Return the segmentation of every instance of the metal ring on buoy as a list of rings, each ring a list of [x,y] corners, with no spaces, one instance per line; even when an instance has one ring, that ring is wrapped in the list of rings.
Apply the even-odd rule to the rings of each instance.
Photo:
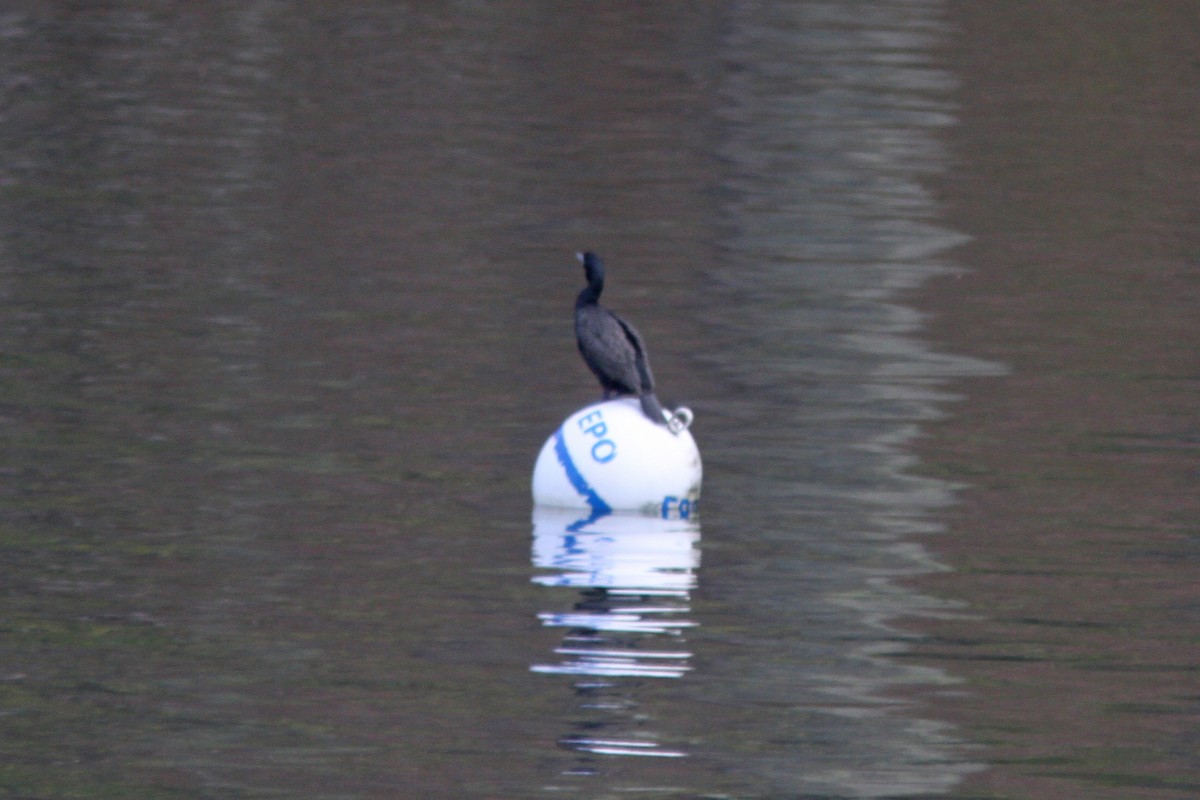
[[[675,409],[667,418],[667,425],[671,432],[676,434],[689,428],[694,418],[693,412],[685,405]]]

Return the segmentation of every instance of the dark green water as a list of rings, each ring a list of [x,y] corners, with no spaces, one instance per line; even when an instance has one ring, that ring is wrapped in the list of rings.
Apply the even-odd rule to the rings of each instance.
[[[1196,13],[1190,4],[1031,11],[900,0],[850,3],[717,3],[680,7],[361,3],[338,11],[272,1],[177,11],[119,2],[93,9],[54,3],[0,15],[0,797],[24,798],[1067,797],[1180,799],[1197,793],[1196,410]],[[608,257],[607,299],[647,337],[663,399],[692,406],[706,475],[698,528],[630,548],[647,601],[600,595],[535,553],[528,480],[538,448],[561,420],[598,394],[571,341],[570,305],[583,280],[572,253],[586,246]],[[617,650],[639,654],[603,685],[570,667],[584,638],[609,627]],[[582,553],[606,566],[613,553],[591,544]]]

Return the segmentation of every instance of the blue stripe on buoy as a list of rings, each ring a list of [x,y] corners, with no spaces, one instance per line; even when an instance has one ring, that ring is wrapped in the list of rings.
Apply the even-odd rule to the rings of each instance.
[[[587,502],[592,509],[592,520],[612,512],[612,508],[597,494],[574,464],[567,449],[561,427],[555,434],[555,452],[564,469],[566,476],[576,491],[585,497]]]

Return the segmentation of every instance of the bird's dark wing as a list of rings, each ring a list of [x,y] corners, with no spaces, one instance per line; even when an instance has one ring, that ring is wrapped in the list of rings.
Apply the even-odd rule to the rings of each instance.
[[[619,324],[634,351],[634,360],[639,379],[640,393],[652,392],[654,388],[654,381],[645,347],[639,333],[631,324],[617,316],[612,316]]]
[[[641,341],[634,330],[630,337],[631,328],[606,309],[595,305],[577,310],[576,316],[576,333],[579,349],[585,361],[605,386],[615,388],[627,393],[640,393],[642,382],[638,364]]]

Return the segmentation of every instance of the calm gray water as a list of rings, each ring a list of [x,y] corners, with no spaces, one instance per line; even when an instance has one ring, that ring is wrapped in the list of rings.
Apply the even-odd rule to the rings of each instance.
[[[1087,18],[927,1],[587,5],[362,3],[334,11],[266,0],[172,12],[119,1],[94,10],[56,3],[0,17],[0,795],[17,798],[715,798],[976,797],[1185,798],[1200,793],[1196,565],[1196,216],[1195,10],[1167,3],[1135,16],[1105,1]],[[635,321],[649,343],[663,399],[691,406],[706,473],[701,517],[682,525],[611,519],[585,531],[531,509],[529,475],[544,438],[598,392],[574,350],[570,321],[581,247],[601,251],[610,265],[606,302]]]

